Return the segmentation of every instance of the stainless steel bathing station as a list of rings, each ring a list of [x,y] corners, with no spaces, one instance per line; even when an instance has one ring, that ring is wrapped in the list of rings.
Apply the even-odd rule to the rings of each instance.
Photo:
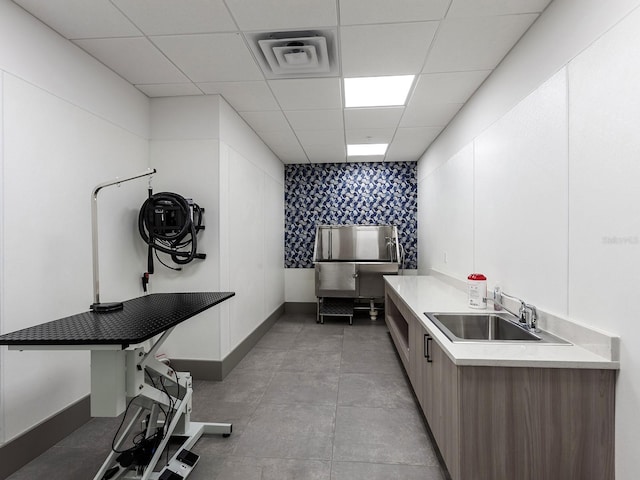
[[[315,281],[315,291],[319,304],[319,317],[321,321],[322,306],[327,303],[325,299],[333,298],[369,300],[371,318],[375,318],[377,314],[374,307],[374,301],[384,299],[384,286],[383,275],[394,275],[398,273],[400,262],[400,246],[396,227],[391,225],[323,225],[317,227],[314,249]]]

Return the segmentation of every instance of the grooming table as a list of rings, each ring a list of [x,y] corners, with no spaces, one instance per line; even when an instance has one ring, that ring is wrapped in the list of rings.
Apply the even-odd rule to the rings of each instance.
[[[234,296],[234,292],[151,294],[123,302],[123,310],[105,313],[85,312],[0,336],[0,345],[7,345],[12,350],[91,350],[91,416],[117,417],[130,408],[136,406],[136,413],[115,443],[116,449],[120,449],[136,426],[145,425],[145,437],[150,437],[161,428],[165,431],[162,440],[152,448],[153,454],[147,465],[135,468],[123,467],[118,461],[119,453],[111,452],[94,479],[182,480],[186,478],[195,466],[199,457],[189,450],[203,434],[221,434],[229,437],[233,426],[228,423],[203,423],[190,421],[191,403],[193,393],[191,375],[187,372],[177,372],[155,358],[159,348],[178,324]],[[163,469],[159,471],[154,470],[171,437],[184,437],[182,445]],[[151,339],[151,347],[147,349],[139,344]],[[170,419],[169,426],[165,425],[164,419]]]

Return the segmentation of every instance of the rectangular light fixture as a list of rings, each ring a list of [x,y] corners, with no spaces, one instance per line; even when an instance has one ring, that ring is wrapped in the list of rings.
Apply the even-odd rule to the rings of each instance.
[[[385,154],[388,146],[388,144],[352,144],[347,146],[347,156],[376,156]]]
[[[344,79],[345,103],[345,108],[363,107],[401,106],[405,104],[410,89],[416,76],[412,75],[403,75],[401,76],[361,77]]]

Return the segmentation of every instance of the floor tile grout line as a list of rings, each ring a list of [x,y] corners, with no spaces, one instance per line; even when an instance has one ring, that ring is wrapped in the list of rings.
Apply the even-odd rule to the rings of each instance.
[[[336,433],[338,425],[338,409],[340,394],[340,386],[342,379],[342,366],[344,354],[344,329],[343,331],[342,347],[340,353],[340,366],[338,376],[338,387],[336,391],[336,404],[334,414],[334,420],[332,441],[331,448],[331,460],[330,465],[329,480],[333,479],[334,469],[334,457],[336,445]]]

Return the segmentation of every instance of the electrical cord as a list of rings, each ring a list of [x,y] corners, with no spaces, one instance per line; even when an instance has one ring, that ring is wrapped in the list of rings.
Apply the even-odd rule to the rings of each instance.
[[[121,467],[127,469],[135,468],[141,474],[159,445],[166,436],[177,412],[176,407],[180,399],[181,389],[178,373],[172,368],[169,373],[174,375],[177,392],[175,398],[171,395],[164,381],[164,376],[159,377],[160,388],[146,367],[144,371],[154,388],[163,391],[167,397],[169,405],[168,411],[164,409],[162,405],[157,404],[164,417],[164,424],[162,428],[157,428],[155,433],[147,437],[146,433],[148,427],[137,433],[130,439],[133,446],[125,449],[118,449],[115,444],[128,415],[130,409],[137,397],[131,398],[127,404],[121,421],[115,433],[111,443],[111,450],[120,455],[117,459],[119,466],[115,466],[107,471],[102,480],[107,480],[113,477]],[[167,464],[169,461],[169,449],[167,449]],[[148,413],[147,423],[151,417]]]
[[[116,440],[123,426],[127,416],[130,408],[136,398],[137,397],[133,397],[128,403],[126,408],[119,426],[114,435],[111,446],[112,451],[120,454],[129,452],[137,448],[139,446],[134,444],[134,447],[129,448],[124,450],[118,450],[115,445]]]
[[[176,414],[176,408],[177,404],[180,399],[180,387],[179,378],[175,369],[170,370],[175,376],[175,380],[177,391],[176,396],[177,400],[171,395],[164,381],[164,376],[159,377],[159,381],[161,386],[161,389],[167,396],[169,403],[169,410],[167,413],[160,405],[159,407],[163,413],[165,419],[164,424],[162,439],[167,435],[168,429]],[[153,378],[146,369],[145,371],[155,389],[158,387]],[[169,451],[167,448],[167,464],[169,460]]]

